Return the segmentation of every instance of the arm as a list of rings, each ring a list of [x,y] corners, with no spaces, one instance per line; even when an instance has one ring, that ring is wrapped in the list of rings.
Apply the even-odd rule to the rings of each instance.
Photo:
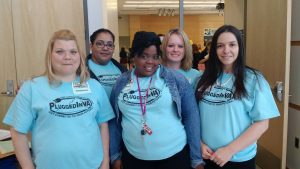
[[[122,161],[120,160],[115,160],[112,166],[112,169],[121,169],[122,167]]]
[[[100,169],[109,169],[109,133],[108,126],[107,122],[100,124],[101,137],[103,146],[104,157],[100,167]]]
[[[15,130],[16,129],[11,128],[10,130],[14,147],[15,149],[15,153],[20,164],[22,169],[35,169],[34,164],[33,164],[29,148],[28,143],[27,135],[25,134],[20,133]]]
[[[111,119],[108,124],[109,126],[109,137],[111,138],[109,144],[109,150],[111,163],[114,169],[118,169],[117,165],[118,166],[120,166],[121,162],[121,146],[122,140],[120,122],[118,123],[116,119]]]
[[[204,63],[208,60],[208,56],[207,58],[201,59],[199,62],[199,64],[202,64]]]
[[[257,141],[261,136],[268,128],[269,122],[268,118],[267,120],[258,121],[253,123],[245,132],[227,146],[220,148],[210,157],[210,159],[222,167],[224,165],[230,160],[233,155],[250,145]]]
[[[191,163],[193,168],[199,169],[203,168],[203,160],[201,156],[201,148],[200,143],[201,145],[200,136],[200,115],[197,103],[196,102],[192,87],[191,86],[187,81],[186,81],[179,85],[178,87],[180,91],[181,95],[181,111],[182,121],[185,127],[187,138],[187,144],[189,145],[190,149],[190,153]]]

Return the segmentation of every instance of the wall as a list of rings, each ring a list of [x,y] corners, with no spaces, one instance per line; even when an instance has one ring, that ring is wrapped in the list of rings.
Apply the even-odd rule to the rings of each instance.
[[[179,17],[177,16],[168,16],[148,15],[130,15],[129,18],[129,24],[130,38],[133,38],[135,32],[142,30],[147,31],[153,31],[153,32],[165,34],[169,29],[174,28],[178,28],[179,26]],[[216,14],[204,14],[202,15],[185,15],[184,18],[184,30],[188,35],[191,40],[195,43],[199,43],[203,45],[204,28],[217,28],[223,25],[224,23],[224,18],[223,16],[219,16]]]
[[[119,38],[119,46],[121,47],[125,47],[127,49],[129,48],[131,44],[130,43],[129,23],[129,16],[127,15],[120,15],[119,17],[118,15],[118,19],[119,23],[118,21]]]
[[[87,2],[87,7],[88,13],[87,11],[88,19],[88,30],[89,28],[88,36],[89,36],[96,30],[100,28],[106,28],[110,30],[114,33],[115,37],[115,53],[113,57],[114,58],[118,60],[119,59],[118,55],[119,47],[119,40],[118,21],[117,0],[86,0]]]
[[[290,83],[290,94],[292,95],[290,98],[289,119],[288,128],[288,133],[287,156],[287,167],[290,169],[300,169],[300,149],[295,148],[295,137],[298,137],[300,140],[300,122],[299,124],[300,118],[300,79],[299,77],[300,73],[300,69],[299,65],[300,61],[300,12],[298,9],[300,9],[300,1],[294,0],[292,3],[292,29],[291,42],[292,40],[291,47],[291,60]]]
[[[224,21],[226,24],[230,24],[233,25],[239,29],[244,29],[244,0],[226,0],[225,2],[224,17]]]
[[[130,36],[129,29],[129,16],[127,15],[120,15],[118,18],[118,24],[119,36]]]
[[[247,0],[245,32],[246,38],[246,64],[261,71],[272,89],[276,81],[282,81],[285,85],[284,90],[286,91],[284,94],[284,101],[281,102],[276,99],[277,106],[280,112],[280,117],[274,118],[269,121],[269,128],[258,141],[258,152],[256,158],[256,163],[264,169],[274,169],[285,168],[286,162],[287,125],[288,105],[288,94],[289,76],[285,73],[290,71],[290,12],[290,0],[285,1],[279,0],[266,0],[262,1],[258,0]]]
[[[16,88],[16,82],[24,79],[28,79],[34,76],[39,75],[45,71],[45,59],[46,47],[50,37],[54,31],[61,29],[71,29],[77,37],[80,45],[84,49],[84,41],[85,37],[84,30],[84,25],[83,2],[82,0],[23,0],[19,1],[13,0],[1,0],[0,3],[0,60],[0,92],[6,91],[6,80],[13,80]],[[10,97],[0,94],[0,128],[8,128],[2,122],[3,117],[7,110],[7,109],[14,97]]]

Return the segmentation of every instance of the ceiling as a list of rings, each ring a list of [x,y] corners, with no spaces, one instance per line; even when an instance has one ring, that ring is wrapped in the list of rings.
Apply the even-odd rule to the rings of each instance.
[[[118,7],[119,15],[123,15],[136,14],[141,15],[156,14],[165,16],[168,15],[178,15],[179,13],[179,0],[118,0]],[[224,2],[224,0],[184,0],[184,14],[200,14],[219,13],[219,12],[216,8],[217,4],[221,2]]]

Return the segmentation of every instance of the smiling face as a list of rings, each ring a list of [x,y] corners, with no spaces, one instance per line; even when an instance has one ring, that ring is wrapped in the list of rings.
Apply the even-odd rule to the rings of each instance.
[[[75,41],[73,40],[55,40],[51,54],[51,61],[53,73],[61,80],[64,81],[70,81],[74,80],[76,76],[76,72],[80,64],[80,55]]]
[[[146,48],[140,56],[135,55],[135,60],[134,60],[136,68],[135,72],[137,75],[142,77],[151,76],[154,74],[158,67],[159,63],[159,56],[158,56],[156,47],[153,45],[149,46],[151,47]]]
[[[166,47],[166,54],[167,62],[172,63],[176,63],[180,64],[182,60],[184,57],[185,52],[184,43],[182,37],[177,34],[172,34],[170,37]]]
[[[218,58],[223,65],[223,70],[226,72],[231,72],[232,70],[233,64],[236,60],[238,56],[239,51],[239,47],[238,42],[236,38],[233,33],[229,32],[225,32],[219,35],[217,42],[217,46],[216,51],[217,49],[217,54]]]
[[[93,61],[98,64],[105,65],[110,61],[113,55],[114,51],[114,45],[113,38],[110,34],[106,32],[103,32],[98,34],[95,40],[91,45],[92,57]]]

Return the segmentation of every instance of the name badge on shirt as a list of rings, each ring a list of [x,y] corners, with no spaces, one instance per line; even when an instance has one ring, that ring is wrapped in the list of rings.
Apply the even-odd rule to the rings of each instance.
[[[91,90],[88,83],[87,82],[83,83],[77,82],[73,82],[72,85],[73,93],[76,94],[82,94],[91,93]]]

